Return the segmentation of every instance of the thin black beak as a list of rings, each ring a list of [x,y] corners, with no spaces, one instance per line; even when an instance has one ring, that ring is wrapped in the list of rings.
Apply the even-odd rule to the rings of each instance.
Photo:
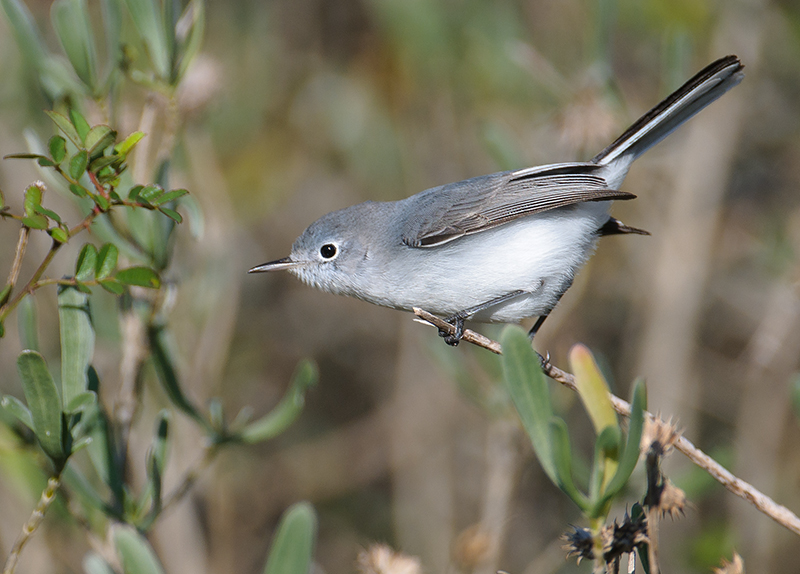
[[[290,269],[304,264],[306,262],[292,260],[289,256],[284,258],[270,262],[251,268],[247,273],[257,273]]]

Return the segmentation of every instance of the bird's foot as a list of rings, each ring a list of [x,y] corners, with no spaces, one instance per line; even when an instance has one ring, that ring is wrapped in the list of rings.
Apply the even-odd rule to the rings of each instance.
[[[451,333],[443,329],[439,329],[439,336],[443,338],[446,343],[451,346],[456,347],[459,343],[463,336],[465,318],[458,314],[456,314],[444,320],[455,327],[455,331]]]

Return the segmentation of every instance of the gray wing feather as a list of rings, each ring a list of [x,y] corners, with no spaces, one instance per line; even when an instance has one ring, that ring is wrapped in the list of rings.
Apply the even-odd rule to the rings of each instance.
[[[443,244],[463,236],[487,230],[522,217],[583,202],[628,199],[634,198],[634,194],[610,189],[603,178],[592,173],[597,167],[590,164],[559,164],[551,169],[522,170],[515,172],[502,172],[432,189],[422,193],[413,208],[416,217],[409,219],[403,237],[403,242],[412,247],[431,247]],[[445,206],[443,198],[448,198]]]

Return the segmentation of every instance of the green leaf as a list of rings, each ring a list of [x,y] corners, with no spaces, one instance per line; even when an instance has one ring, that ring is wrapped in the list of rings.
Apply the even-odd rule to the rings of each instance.
[[[164,191],[160,186],[153,184],[142,187],[138,194],[139,198],[149,202],[162,195]]]
[[[118,249],[113,243],[106,243],[101,248],[97,257],[95,275],[98,280],[106,279],[116,268],[118,259]]]
[[[84,116],[74,108],[70,108],[69,115],[71,122],[74,126],[80,138],[82,145],[77,146],[80,148],[84,148],[86,138],[90,130],[90,126]]]
[[[182,391],[166,339],[168,334],[164,328],[154,326],[148,330],[148,340],[157,375],[172,404],[199,423],[207,428],[207,423],[200,414],[198,410],[188,399]]]
[[[51,21],[58,37],[76,74],[92,93],[96,93],[97,89],[96,56],[94,40],[88,18],[88,10],[85,0],[56,0],[51,7]]]
[[[40,187],[36,185],[31,185],[26,188],[24,195],[24,202],[23,204],[25,215],[30,217],[34,215],[37,207],[41,206],[42,196],[42,191]]]
[[[75,271],[75,276],[78,281],[86,281],[92,279],[95,271],[98,253],[94,245],[88,243],[83,246],[76,262]]]
[[[634,385],[633,398],[631,402],[631,410],[625,447],[620,459],[618,468],[614,476],[605,488],[604,496],[609,499],[615,495],[624,487],[634,470],[639,458],[641,437],[644,424],[644,416],[647,406],[647,399],[646,386],[643,380],[639,379]]]
[[[151,203],[154,205],[160,205],[174,200],[187,194],[188,194],[188,190],[184,189],[176,189],[165,193],[162,195],[154,199]]]
[[[177,27],[189,30],[185,40],[181,43],[178,68],[176,77],[176,81],[180,81],[199,50],[201,45],[205,27],[205,15],[204,2],[201,0],[191,0],[187,5]]]
[[[63,440],[63,417],[61,407],[61,401],[53,379],[42,356],[35,351],[25,350],[18,357],[17,364],[26,400],[31,413],[35,433],[43,449],[54,462],[59,469],[66,460],[66,456]]]
[[[544,471],[555,485],[558,481],[551,446],[549,424],[554,415],[552,409],[549,391],[537,357],[525,332],[519,326],[509,326],[504,329],[501,336],[503,377],[505,384]]]
[[[53,135],[49,141],[49,150],[52,158],[56,164],[60,164],[66,156],[66,141],[61,135]]]
[[[296,420],[302,410],[305,400],[305,394],[309,388],[316,384],[318,380],[318,371],[315,364],[305,359],[298,364],[289,388],[280,402],[273,410],[263,417],[247,425],[240,435],[242,440],[247,443],[257,443],[273,438],[281,433]]]
[[[164,574],[164,571],[148,541],[132,527],[120,524],[113,526],[112,537],[121,561],[124,574]]]
[[[87,372],[93,356],[95,341],[95,336],[90,316],[88,298],[86,294],[80,292],[75,288],[67,286],[60,289],[58,296],[59,318],[61,345],[61,358],[62,390],[63,404],[69,405],[87,390],[88,381]]]
[[[67,243],[69,239],[68,233],[61,228],[55,227],[48,229],[48,232],[54,240],[60,243]]]
[[[47,58],[47,49],[25,4],[17,0],[2,0],[2,6],[7,16],[10,29],[14,35],[23,57],[29,62],[39,68]]]
[[[88,447],[92,443],[93,439],[88,436],[82,436],[76,440],[72,443],[71,454],[73,454],[84,448]]]
[[[606,515],[607,509],[603,508],[598,502],[601,498],[603,490],[603,486],[611,480],[611,476],[606,474],[608,470],[607,459],[611,458],[615,461],[619,459],[619,455],[621,440],[621,431],[619,427],[611,426],[607,426],[596,438],[591,480],[590,483],[590,497],[594,505],[595,513],[591,514],[593,518]]]
[[[12,285],[8,284],[0,291],[0,306],[5,305],[9,299],[12,291]]]
[[[30,294],[26,294],[21,301],[17,309],[20,341],[24,349],[39,351],[38,322],[36,305],[34,297]]]
[[[221,401],[215,397],[210,400],[208,405],[209,409],[209,419],[212,427],[219,432],[224,432],[225,428],[225,423],[223,407]]]
[[[170,415],[168,411],[162,410],[159,414],[156,421],[156,432],[150,449],[147,456],[148,490],[149,497],[152,501],[148,518],[139,526],[148,529],[162,510],[162,496],[163,478],[166,461],[168,432]]]
[[[58,127],[76,147],[80,148],[83,146],[83,142],[72,122],[65,116],[54,111],[44,111]]]
[[[149,288],[159,288],[161,283],[158,274],[153,270],[147,267],[139,266],[119,270],[114,277],[120,282],[126,285],[131,285]]]
[[[101,195],[93,195],[92,198],[95,203],[102,211],[106,211],[109,209],[110,205],[109,201]]]
[[[101,155],[95,159],[90,162],[89,166],[89,170],[94,173],[96,173],[103,169],[107,167],[116,165],[122,163],[123,159],[122,157],[115,155],[103,156]]]
[[[97,396],[95,392],[87,390],[80,393],[73,397],[71,401],[66,406],[64,409],[64,413],[73,414],[85,410],[90,407],[96,406],[97,402]]]
[[[86,574],[116,574],[112,567],[98,554],[89,551],[83,560],[83,568]]]
[[[30,410],[20,401],[17,398],[10,395],[4,395],[0,401],[0,405],[7,412],[12,415],[28,428],[33,431],[34,427],[33,419]]]
[[[115,145],[115,151],[120,155],[124,157],[128,154],[131,150],[145,135],[143,132],[137,131],[130,134],[126,139],[119,143]]]
[[[78,180],[85,171],[88,165],[89,156],[87,150],[81,149],[70,159],[69,166],[69,174],[74,180]]]
[[[172,58],[168,50],[168,44],[163,20],[155,0],[125,0],[137,31],[143,41],[154,70],[159,78],[166,81],[170,75],[170,62]]]
[[[88,190],[79,184],[73,184],[72,182],[69,186],[69,190],[75,195],[79,197],[87,197],[89,194]]]
[[[549,423],[549,432],[554,466],[557,478],[556,485],[566,494],[584,511],[589,508],[589,503],[585,495],[576,488],[572,476],[572,467],[571,462],[572,458],[567,426],[563,420],[554,416]]]
[[[117,134],[118,133],[106,125],[95,125],[88,133],[86,137],[85,146],[92,157],[96,157],[115,142]]]
[[[45,167],[53,167],[57,164],[50,159],[46,157],[41,157],[37,159],[37,162],[40,166]]]
[[[30,153],[18,153],[14,154],[8,154],[2,157],[5,159],[49,159],[44,156],[40,154]]]
[[[33,229],[45,230],[48,226],[48,222],[46,217],[37,214],[29,217],[24,217],[22,220],[23,225]]]
[[[35,208],[35,212],[41,215],[45,216],[59,224],[62,223],[61,217],[56,213],[39,205]]]
[[[166,208],[162,206],[159,211],[177,223],[182,223],[182,216],[177,212],[171,209]]]
[[[317,526],[316,514],[312,506],[306,502],[301,502],[293,505],[286,511],[282,517],[272,543],[267,561],[264,570],[264,574],[309,574],[312,562],[316,536]]]
[[[121,295],[125,289],[123,285],[113,278],[108,278],[100,281],[100,286],[107,291],[115,295]]]

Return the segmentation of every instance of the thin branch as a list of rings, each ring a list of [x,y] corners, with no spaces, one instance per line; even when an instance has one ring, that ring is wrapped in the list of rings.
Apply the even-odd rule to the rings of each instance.
[[[29,227],[23,225],[21,228],[14,258],[7,283],[13,289],[18,279],[21,268],[22,259],[27,245],[30,231]]]
[[[3,574],[13,574],[19,559],[20,554],[24,546],[30,539],[42,521],[45,513],[55,498],[57,492],[61,484],[61,480],[60,473],[49,478],[47,485],[40,498],[39,502],[26,523],[23,527],[14,544],[4,566]]]
[[[738,478],[683,436],[675,442],[675,448],[684,454],[692,462],[706,471],[732,493],[748,501],[760,511],[794,533],[800,535],[800,518],[788,508],[777,503],[748,483]],[[545,374],[552,379],[575,391],[575,380],[573,375],[554,366],[547,360],[542,360],[542,367]],[[496,342],[465,328],[463,340],[487,349],[497,354],[502,354],[501,346]],[[414,314],[424,321],[452,335],[455,331],[455,327],[428,312],[415,308]],[[610,393],[613,408],[620,414],[629,417],[632,408],[628,402]],[[648,411],[647,416],[654,420],[661,420]]]

